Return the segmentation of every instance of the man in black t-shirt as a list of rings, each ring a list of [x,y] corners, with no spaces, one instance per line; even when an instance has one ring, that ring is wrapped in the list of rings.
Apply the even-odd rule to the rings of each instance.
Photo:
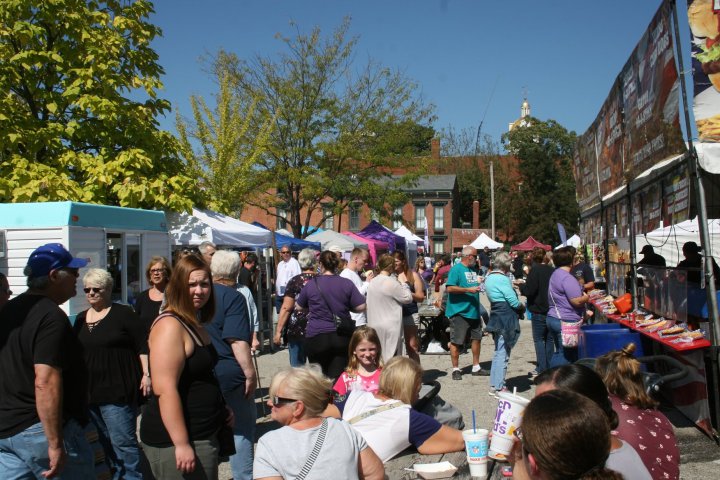
[[[87,422],[87,396],[86,373],[80,345],[72,331],[68,316],[57,306],[75,296],[79,268],[87,264],[86,260],[74,258],[60,243],[42,245],[32,252],[25,268],[28,290],[7,303],[0,313],[0,363],[3,367],[3,373],[0,377],[0,465],[5,478],[53,477],[62,473],[63,478],[94,478],[94,455],[82,429]]]
[[[256,282],[255,275],[258,263],[258,257],[254,252],[250,252],[245,256],[238,278],[238,283],[242,284],[249,288],[253,295],[253,298],[256,298]]]

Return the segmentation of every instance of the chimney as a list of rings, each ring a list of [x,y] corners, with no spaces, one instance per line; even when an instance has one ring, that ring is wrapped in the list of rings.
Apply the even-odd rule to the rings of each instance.
[[[480,203],[478,200],[474,200],[476,201],[473,201],[472,212],[472,228],[475,229],[479,229],[480,219]]]
[[[439,160],[440,158],[440,139],[438,138],[432,138],[431,141],[431,158],[434,160]]]

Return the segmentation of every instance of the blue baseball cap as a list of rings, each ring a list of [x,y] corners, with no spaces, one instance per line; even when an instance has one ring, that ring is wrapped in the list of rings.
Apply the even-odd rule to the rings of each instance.
[[[28,276],[34,278],[46,276],[53,270],[63,268],[81,268],[86,266],[88,262],[87,260],[73,257],[67,249],[60,243],[49,243],[39,247],[31,253],[27,263],[27,267],[30,271],[26,272]]]

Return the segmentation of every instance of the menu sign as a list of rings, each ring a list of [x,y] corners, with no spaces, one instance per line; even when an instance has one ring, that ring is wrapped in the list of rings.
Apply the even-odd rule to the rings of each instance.
[[[600,194],[604,196],[614,191],[626,183],[624,176],[623,147],[622,102],[620,94],[620,84],[616,81],[608,97],[602,107],[591,130],[595,132],[599,180],[600,186]]]
[[[675,174],[671,176],[670,181],[664,185],[664,200],[665,206],[664,211],[665,225],[673,225],[689,219],[690,207],[690,185],[687,167],[683,166],[677,170]]]
[[[619,78],[621,86],[625,118],[624,140],[625,144],[625,170],[631,179],[655,164],[671,156],[682,153],[686,150],[679,122],[679,92],[680,86],[675,63],[670,23],[671,2],[664,1],[621,72]]]
[[[633,196],[633,222],[634,232],[636,235],[650,232],[659,227],[663,212],[662,189],[660,184],[656,183],[644,189]]]
[[[590,130],[579,137],[574,154],[573,163],[573,171],[576,182],[576,189],[579,206],[581,211],[584,211],[599,203],[600,198],[598,190],[597,171],[597,163],[594,132]]]

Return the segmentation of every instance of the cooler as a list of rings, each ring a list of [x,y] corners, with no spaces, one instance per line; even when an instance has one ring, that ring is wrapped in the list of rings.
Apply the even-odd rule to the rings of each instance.
[[[588,330],[583,331],[579,340],[579,358],[596,358],[610,351],[623,349],[629,343],[635,343],[636,347],[635,356],[644,356],[640,334],[636,332],[632,332],[625,328],[604,328],[606,329]]]

